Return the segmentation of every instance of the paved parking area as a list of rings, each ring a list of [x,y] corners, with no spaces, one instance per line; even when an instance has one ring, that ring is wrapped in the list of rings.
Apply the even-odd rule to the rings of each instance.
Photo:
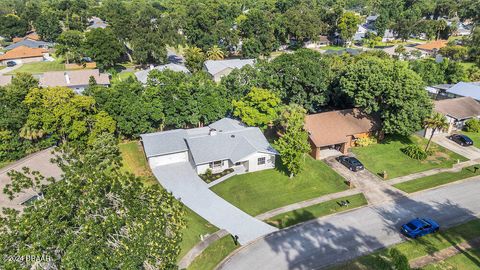
[[[376,204],[397,199],[405,196],[405,193],[389,185],[384,181],[377,176],[373,174],[369,171],[365,169],[361,171],[355,172],[351,171],[335,159],[335,158],[328,158],[324,161],[344,178],[349,181],[363,193],[370,205],[371,204]]]
[[[480,159],[480,149],[477,148],[473,146],[465,147],[458,144],[447,138],[447,135],[443,134],[438,134],[440,135],[435,135],[432,140],[434,142],[441,146],[450,150],[471,160],[473,160]]]
[[[192,210],[220,229],[224,229],[233,235],[238,235],[240,244],[244,245],[254,240],[277,230],[276,228],[265,223],[247,214],[231,204],[210,190],[207,185],[196,173],[189,162],[180,162],[172,164],[160,166],[152,168],[153,173],[162,186],[173,194],[179,200]]]
[[[38,171],[46,177],[58,177],[62,174],[60,168],[56,165],[50,162],[50,159],[54,157],[51,153],[52,149],[50,148],[45,150],[37,152],[9,165],[4,168],[0,169],[0,208],[4,207],[13,208],[17,210],[21,210],[24,207],[20,204],[37,194],[32,190],[26,190],[18,194],[17,197],[12,200],[9,199],[3,192],[5,185],[11,182],[10,177],[6,174],[12,170],[21,171],[23,167],[28,167],[34,171]]]

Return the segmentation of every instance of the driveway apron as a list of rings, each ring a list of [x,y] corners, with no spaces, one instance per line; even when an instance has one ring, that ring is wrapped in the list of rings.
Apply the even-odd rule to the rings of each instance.
[[[231,204],[210,190],[205,182],[202,181],[196,173],[190,163],[186,162],[182,162],[155,167],[152,168],[153,173],[163,187],[169,191],[178,199],[192,210],[220,229],[224,229],[233,235],[237,235],[239,243],[243,245],[248,243],[258,238],[278,230],[277,229],[247,214]]]

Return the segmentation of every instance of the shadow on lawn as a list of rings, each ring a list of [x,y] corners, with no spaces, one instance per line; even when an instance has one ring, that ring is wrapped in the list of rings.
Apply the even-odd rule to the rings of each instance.
[[[342,263],[383,248],[387,246],[408,239],[398,232],[401,225],[416,217],[430,217],[438,221],[441,226],[450,226],[477,218],[472,212],[447,199],[433,199],[439,195],[433,194],[428,197],[424,197],[424,201],[416,201],[408,197],[398,197],[395,201],[358,210],[357,215],[352,215],[353,212],[339,215],[279,231],[264,239],[274,252],[283,254],[284,260],[288,269],[319,269]],[[375,256],[370,259],[367,269],[391,269],[392,264],[405,264],[407,257],[392,248],[386,256]],[[429,242],[418,239],[408,241],[417,241],[426,246],[425,250],[429,255],[439,250]],[[455,245],[455,239],[442,234],[451,245]],[[480,268],[480,262],[468,254],[468,257]],[[387,193],[394,192],[389,190],[383,190]],[[349,269],[346,266],[338,269]],[[387,268],[382,268],[386,265],[391,265]],[[441,235],[434,235],[435,238]]]
[[[304,210],[294,210],[291,216],[284,216],[284,218],[281,218],[273,220],[268,221],[267,223],[280,229],[283,229],[302,222],[314,219],[315,217],[311,212]]]

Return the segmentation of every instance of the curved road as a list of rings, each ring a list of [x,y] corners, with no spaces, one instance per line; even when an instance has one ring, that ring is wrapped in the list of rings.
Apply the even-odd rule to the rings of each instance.
[[[386,203],[362,208],[332,216],[317,219],[289,229],[276,232],[243,247],[218,268],[224,270],[253,270],[260,269],[264,270],[301,269],[318,269],[355,258],[381,248],[398,243],[406,239],[398,233],[399,226],[408,220],[418,216],[429,216],[438,221],[445,228],[477,217],[480,213],[480,176],[476,178],[427,191]]]

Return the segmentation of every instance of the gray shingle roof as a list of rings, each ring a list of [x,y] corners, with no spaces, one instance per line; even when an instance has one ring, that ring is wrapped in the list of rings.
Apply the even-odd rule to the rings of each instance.
[[[447,99],[443,100],[435,101],[434,106],[435,111],[439,112],[446,115],[450,116],[458,120],[461,120],[480,116],[480,104],[471,97],[460,97],[462,98]]]
[[[136,78],[142,83],[145,84],[147,83],[149,73],[154,69],[161,71],[168,69],[173,71],[178,72],[190,73],[188,69],[184,66],[172,63],[169,63],[169,64],[157,66],[152,69],[147,69],[136,72],[135,73]]]
[[[220,160],[230,160],[234,163],[252,154],[259,152],[265,153],[278,154],[276,150],[272,148],[258,127],[246,127],[236,120],[225,118],[211,124],[209,127],[198,128],[185,130],[181,129],[169,131],[141,135],[147,157],[157,156],[189,150],[193,158],[194,163],[198,165]],[[210,129],[216,129],[216,135],[209,135]]]
[[[447,90],[448,93],[452,93],[456,95],[467,97],[471,97],[477,100],[478,101],[480,101],[480,86],[479,86],[475,84],[463,82],[459,82],[452,87],[448,89]]]
[[[53,45],[52,43],[41,41],[37,41],[28,39],[24,39],[26,40],[23,40],[5,47],[5,50],[10,50],[21,46],[25,46],[31,48],[38,48],[42,47],[43,48],[48,47],[52,47]]]
[[[226,60],[209,60],[205,61],[204,65],[208,73],[212,75],[212,76],[228,68],[233,69],[237,68],[240,69],[244,66],[247,65],[253,65],[255,61],[254,59],[230,59]]]

